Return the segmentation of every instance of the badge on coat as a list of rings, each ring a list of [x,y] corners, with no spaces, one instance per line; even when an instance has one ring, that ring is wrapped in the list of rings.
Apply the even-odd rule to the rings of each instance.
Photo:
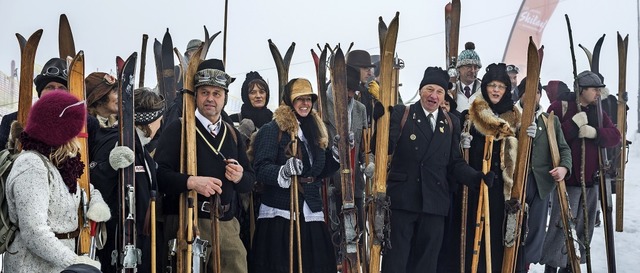
[[[135,172],[138,173],[144,173],[145,171],[145,170],[144,166],[135,166]]]
[[[416,140],[416,135],[415,134],[411,134],[409,138],[413,141]]]

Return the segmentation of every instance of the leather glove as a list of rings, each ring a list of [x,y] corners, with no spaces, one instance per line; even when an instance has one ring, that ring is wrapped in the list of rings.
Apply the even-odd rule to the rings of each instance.
[[[363,172],[366,177],[368,178],[372,178],[374,174],[375,168],[375,166],[373,162],[370,162],[365,168]]]
[[[385,110],[383,105],[379,101],[375,101],[373,109],[372,114],[373,119],[376,121],[385,114]]]
[[[579,138],[584,138],[595,139],[597,136],[597,130],[593,127],[589,125],[584,125],[579,128]]]
[[[378,83],[374,80],[368,84],[368,90],[371,95],[377,100],[379,100],[380,96],[380,87]]]
[[[282,167],[280,171],[280,176],[286,179],[288,179],[292,176],[301,175],[303,170],[303,162],[299,159],[294,157],[290,157],[285,163]]]
[[[87,217],[91,220],[98,223],[101,222],[105,222],[111,218],[111,215],[110,210],[107,204],[103,201],[97,202],[92,199],[91,205],[90,205],[88,210],[87,211]]]
[[[237,128],[240,133],[248,139],[250,139],[250,138],[252,134],[255,130],[256,128],[253,121],[250,119],[244,119],[239,122],[238,128]]]
[[[135,157],[134,153],[129,147],[123,146],[117,146],[111,150],[109,157],[109,162],[111,166],[114,170],[125,168],[129,166],[134,163]]]
[[[92,259],[87,256],[82,255],[80,256],[76,256],[75,260],[74,258],[73,264],[84,264],[92,266],[99,270],[100,270],[101,266],[100,262]]]
[[[471,146],[471,142],[473,138],[473,137],[470,133],[466,132],[463,132],[461,135],[461,140],[460,142],[463,149],[469,149]]]
[[[534,122],[532,122],[532,124],[527,127],[527,135],[532,138],[535,138],[537,130],[537,125],[534,120]]]
[[[579,112],[572,117],[572,120],[579,128],[583,126],[588,124],[588,118],[586,112]]]
[[[483,180],[485,184],[486,184],[488,188],[490,188],[494,185],[493,184],[495,178],[495,174],[493,171],[489,171],[489,172],[485,174],[481,171],[478,171],[476,177],[478,177],[478,188],[482,182]]]

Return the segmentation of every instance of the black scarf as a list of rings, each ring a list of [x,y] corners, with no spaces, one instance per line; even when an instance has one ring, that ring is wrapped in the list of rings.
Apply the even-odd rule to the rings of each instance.
[[[75,157],[67,158],[56,167],[69,191],[69,193],[74,194],[77,192],[77,179],[83,174],[85,166],[80,157],[80,152]],[[26,132],[22,132],[20,136],[20,140],[23,150],[33,150],[43,155],[48,158],[58,147],[54,147],[44,143],[29,136]]]
[[[310,150],[312,154],[312,158],[317,158],[317,149],[314,148],[318,146],[316,142],[319,136],[318,127],[315,123],[314,119],[310,114],[305,117],[302,117],[295,113],[297,119],[300,123],[300,127],[303,133]]]
[[[241,119],[248,119],[252,120],[256,128],[259,128],[273,119],[273,112],[266,107],[258,108],[260,109],[254,107],[250,104],[244,103],[241,108]]]

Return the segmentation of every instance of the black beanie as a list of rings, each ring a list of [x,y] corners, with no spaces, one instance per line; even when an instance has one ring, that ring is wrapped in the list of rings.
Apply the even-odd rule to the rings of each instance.
[[[521,98],[526,90],[527,78],[523,78],[517,87],[518,87],[518,97]],[[538,91],[540,94],[542,90],[542,86],[540,82],[538,82]]]
[[[484,98],[489,104],[493,110],[499,114],[507,111],[512,109],[513,103],[511,91],[511,81],[509,76],[506,70],[506,64],[502,63],[492,63],[486,68],[486,72],[482,79],[481,84],[481,92]],[[505,92],[501,99],[498,103],[494,105],[489,98],[487,89],[487,85],[493,81],[498,81],[502,83],[506,86]]]
[[[244,81],[241,88],[241,96],[243,103],[251,105],[249,98],[249,94],[250,90],[249,89],[252,83],[260,84],[265,89],[266,95],[265,101],[265,105],[268,105],[270,94],[269,86],[267,84],[259,73],[255,71],[250,71],[252,72],[247,73]]]
[[[449,81],[449,76],[447,72],[439,67],[429,67],[425,70],[424,75],[419,87],[419,91],[423,87],[428,84],[435,84],[442,87],[443,89],[447,90],[451,89],[451,84]]]

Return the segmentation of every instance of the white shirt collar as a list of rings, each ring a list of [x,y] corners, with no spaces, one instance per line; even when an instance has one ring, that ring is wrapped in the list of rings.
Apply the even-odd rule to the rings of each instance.
[[[429,118],[429,114],[433,115],[432,116],[431,119],[431,123],[433,126],[432,130],[433,129],[435,129],[435,126],[438,113],[438,110],[436,110],[432,112],[427,111],[425,108],[422,108],[424,112],[426,117]]]
[[[210,120],[205,117],[196,109],[195,112],[195,116],[206,129],[211,133],[212,132],[215,136],[219,133],[221,126],[221,124],[222,120],[220,115],[218,119],[219,120],[214,123],[213,124]],[[213,127],[213,132],[212,130]]]

